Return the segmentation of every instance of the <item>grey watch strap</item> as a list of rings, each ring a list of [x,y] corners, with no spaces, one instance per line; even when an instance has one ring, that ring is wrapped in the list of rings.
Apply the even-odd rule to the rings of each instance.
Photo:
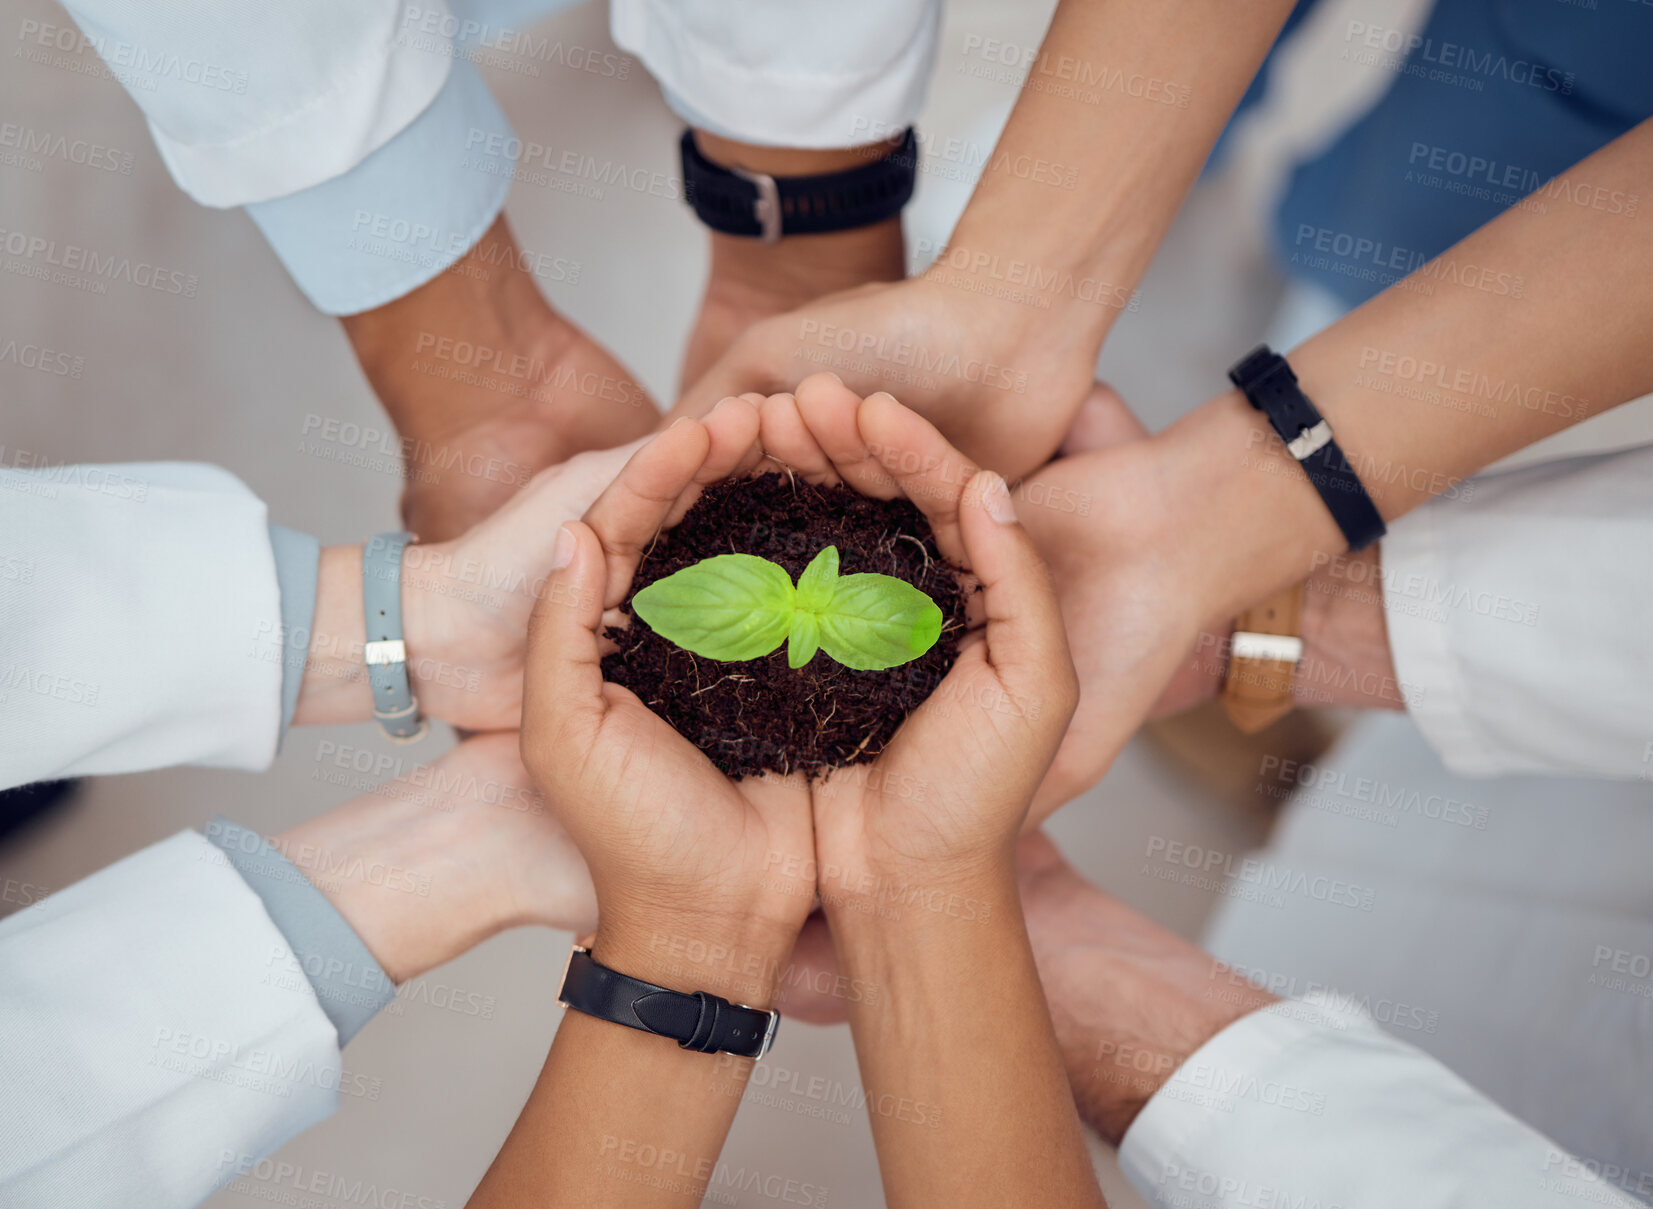
[[[402,626],[401,567],[404,548],[413,538],[409,532],[397,532],[379,535],[365,542],[362,558],[364,614],[367,638],[364,652],[373,698],[373,715],[389,738],[403,743],[418,740],[428,729],[410,685]]]

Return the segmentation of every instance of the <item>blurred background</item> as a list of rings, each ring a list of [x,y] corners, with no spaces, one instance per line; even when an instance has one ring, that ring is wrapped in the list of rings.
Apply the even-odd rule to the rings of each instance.
[[[94,293],[29,277],[9,257],[0,276],[0,338],[66,355],[39,368],[0,359],[0,460],[8,465],[186,459],[226,466],[269,503],[272,520],[338,543],[396,527],[400,464],[373,441],[319,440],[317,418],[386,434],[390,428],[335,323],[310,308],[244,213],[197,207],[170,182],[134,106],[89,49],[45,64],[16,55],[24,21],[68,21],[49,0],[7,0],[0,119],[109,146],[131,172],[16,156],[0,165],[0,228],[148,262],[196,281],[193,296],[168,295],[116,280]],[[431,1208],[462,1204],[504,1137],[537,1074],[560,1013],[553,999],[570,937],[526,929],[499,937],[413,985],[346,1050],[345,1066],[377,1094],[343,1098],[337,1116],[289,1144],[279,1156],[337,1191],[296,1193],[278,1178],[242,1178],[209,1202],[218,1209],[243,1209],[252,1199],[330,1209],[365,1203]],[[1264,219],[1288,161],[1375,98],[1390,77],[1338,63],[1336,33],[1353,4],[1327,3],[1297,33],[1266,101],[1241,120],[1222,165],[1193,194],[1141,289],[1137,306],[1114,327],[1100,369],[1155,430],[1223,388],[1226,365],[1270,329],[1284,286],[1264,256]],[[1049,829],[1081,871],[1127,903],[1195,939],[1229,897],[1225,886],[1181,878],[1146,856],[1170,841],[1238,857],[1269,841],[1283,799],[1257,777],[1261,753],[1315,759],[1350,720],[1295,720],[1249,744],[1212,714],[1154,728],[1131,744],[1100,787],[1062,810]],[[544,283],[551,301],[635,370],[657,398],[668,399],[707,265],[703,230],[681,202],[609,185],[574,193],[518,181],[506,208],[521,246],[580,262],[577,280]],[[220,814],[270,833],[368,790],[377,778],[341,770],[331,757],[344,745],[408,762],[410,755],[369,727],[293,733],[266,775],[187,768],[85,781],[70,801],[0,841],[0,877],[53,891],[157,839]],[[723,1159],[731,1166],[815,1184],[833,1207],[882,1205],[869,1128],[842,1096],[859,1084],[847,1029],[790,1025],[754,1079]],[[565,43],[630,61],[623,78],[601,77],[528,57],[484,69],[520,137],[676,178],[678,124],[644,68],[611,45],[601,3],[564,9],[539,28]],[[1053,3],[952,0],[923,128],[937,148],[954,136],[990,147],[1017,95],[1016,82],[967,71],[967,35],[1037,46]],[[1425,843],[1459,870],[1502,864],[1495,840],[1358,825],[1322,812],[1305,814],[1301,842],[1340,854]],[[909,249],[941,246],[972,188],[952,163],[921,164],[917,197],[906,217]],[[1406,30],[1422,20],[1424,0],[1360,0],[1363,19]],[[1111,1204],[1140,1205],[1099,1143],[1095,1154]],[[1416,769],[1438,770],[1421,742],[1399,736]],[[759,1205],[762,1193],[723,1189],[709,1203]],[[1473,1019],[1431,1002],[1445,1029],[1473,1030]],[[416,751],[427,759],[453,740],[443,732]],[[1603,438],[1588,425],[1567,439],[1582,446]],[[1332,759],[1359,760],[1358,735]],[[366,1188],[414,1198],[370,1202]],[[1359,724],[1404,732],[1404,719]],[[1388,763],[1392,779],[1427,774]]]

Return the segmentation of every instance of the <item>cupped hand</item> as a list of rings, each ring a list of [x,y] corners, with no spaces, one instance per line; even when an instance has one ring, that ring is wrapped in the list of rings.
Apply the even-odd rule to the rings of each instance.
[[[538,596],[545,591],[550,563],[561,524],[581,516],[642,444],[641,439],[616,449],[580,454],[537,474],[528,486],[461,537],[448,542],[409,545],[403,559],[403,605],[410,674],[423,713],[459,727],[478,730],[516,729],[521,715],[522,673],[528,622]]]
[[[759,461],[757,412],[749,402],[730,398],[701,421],[682,419],[641,447],[580,521],[564,525],[549,581],[530,626],[522,744],[524,760],[587,860],[599,900],[595,956],[615,969],[687,989],[722,990],[715,976],[734,968],[760,985],[739,987],[749,1003],[772,994],[783,961],[812,902],[813,887],[784,873],[806,867],[813,849],[808,787],[801,777],[725,778],[702,753],[624,687],[604,681],[601,664],[604,617],[624,600],[640,558],[661,529],[674,523],[708,483],[749,470]],[[682,967],[709,953],[720,953],[718,970]]]
[[[1188,526],[1199,523],[1198,500],[1188,498],[1173,485],[1182,480],[1115,391],[1097,383],[1064,443],[1063,454],[1016,486],[1018,512],[1054,577],[1080,688],[1077,708],[1052,766],[1035,797],[1028,820],[1032,826],[1099,781],[1132,734],[1150,717],[1173,713],[1211,695],[1210,659],[1200,662],[1194,647],[1206,619],[1205,580],[1191,554]]]
[[[832,372],[857,393],[889,391],[938,427],[955,445],[976,461],[1014,479],[1046,461],[1056,449],[1092,383],[1096,350],[1083,339],[1064,332],[1041,309],[988,299],[925,275],[896,283],[870,285],[824,297],[792,311],[752,324],[699,380],[690,385],[672,414],[699,415],[725,396],[749,391],[782,392],[813,372]]]
[[[1072,711],[1077,690],[1053,586],[1000,475],[980,471],[923,418],[883,393],[863,400],[831,376],[815,375],[801,383],[795,396],[775,395],[763,403],[764,451],[814,481],[842,481],[869,496],[908,498],[926,515],[942,555],[978,582],[957,660],[932,695],[911,714],[874,762],[834,771],[812,787],[820,894],[829,911],[839,893],[853,898],[864,886],[913,879],[938,885],[1007,863],[1031,796],[1044,775]]]

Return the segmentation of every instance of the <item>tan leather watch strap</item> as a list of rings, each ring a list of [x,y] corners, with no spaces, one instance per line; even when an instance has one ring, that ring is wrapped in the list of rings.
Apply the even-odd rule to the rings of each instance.
[[[1236,619],[1227,672],[1220,699],[1231,721],[1245,734],[1257,733],[1293,709],[1293,678],[1301,651],[1299,632],[1304,587],[1301,583],[1241,613]]]

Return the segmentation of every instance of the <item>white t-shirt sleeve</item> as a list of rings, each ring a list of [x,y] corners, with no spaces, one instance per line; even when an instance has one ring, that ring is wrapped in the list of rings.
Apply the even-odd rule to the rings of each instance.
[[[185,462],[0,469],[0,787],[66,776],[119,773],[186,764],[261,770],[273,758],[280,732],[283,636],[279,587],[264,503],[233,475],[216,467]]]
[[[226,4],[213,0],[67,0],[66,7],[80,30],[41,21],[23,32],[24,50],[37,43],[47,53],[95,51],[142,109],[167,168],[187,194],[205,206],[228,207],[284,196],[346,172],[408,125],[436,97],[452,65],[450,30],[455,26],[444,0],[288,0],[275,4]]]
[[[1458,774],[1563,773],[1629,778],[1653,776],[1653,636],[1648,628],[1653,587],[1653,444],[1613,453],[1568,458],[1482,476],[1460,485],[1455,498],[1439,497],[1397,522],[1382,542],[1383,596],[1391,648],[1410,714],[1443,762]]]
[[[941,11],[939,0],[837,0],[833,3],[773,2],[769,0],[612,0],[611,21],[615,43],[640,58],[659,82],[668,102],[688,124],[752,144],[814,149],[860,146],[891,138],[913,122],[921,110],[936,57]]]
[[[1492,1103],[1435,1060],[1384,1032],[1362,1011],[1287,1001],[1240,1019],[1192,1055],[1145,1107],[1123,1139],[1119,1157],[1123,1172],[1146,1198],[1163,1209],[1255,1209],[1259,1206],[1311,1205],[1341,1209],[1573,1209],[1586,1202],[1611,1209],[1637,1209],[1598,1167],[1588,1167]]]
[[[335,1032],[284,938],[255,894],[218,849],[197,833],[187,831],[145,849],[0,921],[0,1128],[0,1205],[180,1209],[194,1205],[335,1108],[342,1079],[354,1093],[365,1076],[343,1074]]]

